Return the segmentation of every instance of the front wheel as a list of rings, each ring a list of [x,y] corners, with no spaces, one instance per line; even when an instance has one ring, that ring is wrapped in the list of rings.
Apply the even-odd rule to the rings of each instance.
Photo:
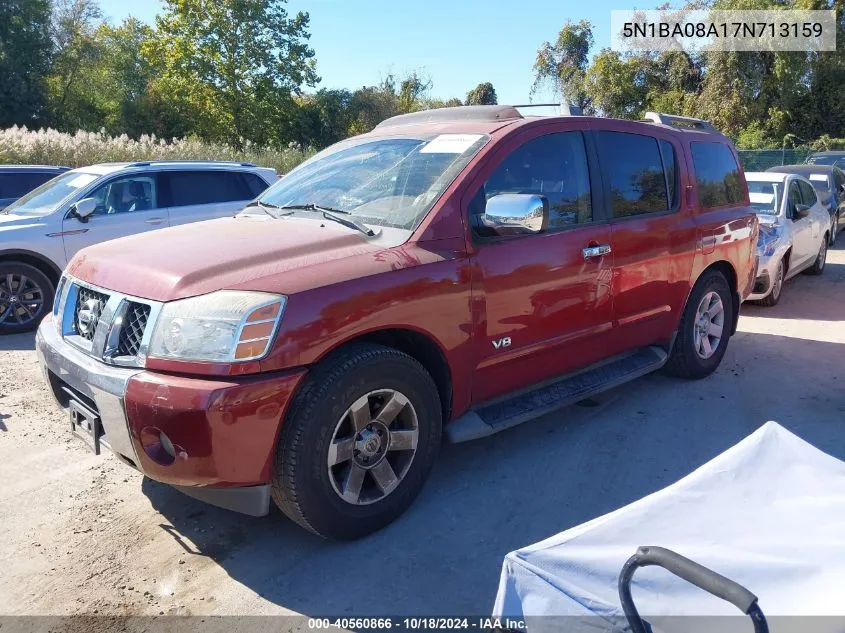
[[[819,251],[813,265],[807,270],[808,274],[815,275],[821,275],[824,269],[826,264],[827,248],[828,244],[826,239],[822,239]]]
[[[778,303],[781,296],[784,281],[785,271],[785,265],[783,260],[781,260],[778,265],[775,275],[772,281],[772,287],[770,293],[765,297],[759,301],[759,305],[767,307],[773,307]]]
[[[713,373],[720,363],[725,353],[733,323],[733,305],[734,299],[727,280],[720,272],[712,270],[702,275],[693,288],[683,312],[677,337],[670,356],[665,368],[668,373],[686,378],[697,379],[703,378]]]
[[[9,334],[25,332],[35,329],[43,318],[52,307],[54,292],[53,284],[44,273],[31,265],[14,262],[0,262],[0,334]]]
[[[340,352],[317,366],[299,392],[284,423],[276,455],[272,492],[273,500],[287,516],[303,527],[325,538],[340,539],[358,538],[386,526],[407,509],[421,490],[436,458],[441,438],[441,405],[437,389],[430,375],[415,359],[395,349],[373,345],[356,345]]]

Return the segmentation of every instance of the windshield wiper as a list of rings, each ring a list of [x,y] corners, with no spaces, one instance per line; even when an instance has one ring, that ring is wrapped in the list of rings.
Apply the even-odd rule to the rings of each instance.
[[[320,212],[325,219],[331,220],[350,228],[354,229],[368,236],[374,236],[375,232],[361,223],[347,218],[340,217],[335,214],[352,215],[350,212],[342,210],[310,203],[308,204],[303,204],[285,205],[277,208],[284,210],[300,210],[316,212]]]
[[[283,207],[270,203],[263,203],[257,199],[246,205],[246,208],[254,207],[258,207],[265,213],[271,217],[277,219],[282,216],[289,215],[293,212],[276,214],[270,211],[270,209],[280,209]]]

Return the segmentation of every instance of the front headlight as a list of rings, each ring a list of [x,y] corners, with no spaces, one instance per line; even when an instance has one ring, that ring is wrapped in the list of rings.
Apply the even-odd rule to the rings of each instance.
[[[228,362],[253,360],[264,356],[268,350],[284,310],[286,300],[285,296],[259,292],[219,291],[210,294],[166,303],[162,307],[151,338],[149,356],[164,358],[195,361]]]

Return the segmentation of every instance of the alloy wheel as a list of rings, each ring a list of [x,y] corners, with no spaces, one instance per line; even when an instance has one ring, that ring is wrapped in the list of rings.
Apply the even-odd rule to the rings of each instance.
[[[822,240],[820,250],[818,256],[819,259],[818,270],[820,274],[823,271],[826,264],[827,244],[825,240]]]
[[[419,437],[419,423],[414,407],[405,395],[393,389],[383,389],[368,393],[355,401],[340,418],[333,433],[327,456],[328,475],[334,490],[345,501],[353,505],[368,505],[381,500],[396,490],[408,471],[415,456]]]
[[[698,305],[695,318],[693,339],[696,352],[699,357],[705,360],[713,356],[717,350],[723,337],[723,330],[725,322],[725,315],[724,304],[719,294],[715,290],[705,294]]]
[[[777,300],[781,294],[784,278],[784,268],[783,261],[781,261],[778,266],[778,267],[771,291],[772,299]]]
[[[0,325],[23,326],[28,325],[41,316],[44,305],[44,293],[40,286],[33,280],[22,274],[10,273],[0,277]]]

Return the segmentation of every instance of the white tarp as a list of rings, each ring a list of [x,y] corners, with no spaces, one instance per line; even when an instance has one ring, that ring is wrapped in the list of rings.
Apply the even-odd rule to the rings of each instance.
[[[609,621],[623,616],[616,587],[620,569],[639,546],[659,546],[671,549],[739,583],[758,596],[761,609],[770,619],[771,631],[845,631],[845,463],[824,453],[771,421],[750,436],[674,484],[622,508],[505,556],[495,608],[495,616],[525,617],[529,630],[561,630],[560,621],[551,626],[547,616],[581,616],[565,618],[567,630],[610,629]],[[694,630],[691,619],[666,616],[738,615],[737,608],[706,593],[656,566],[638,569],[631,586],[635,605],[656,631]],[[723,630],[752,631],[751,622],[745,617],[725,619]],[[837,618],[777,618],[777,616],[841,616]]]

